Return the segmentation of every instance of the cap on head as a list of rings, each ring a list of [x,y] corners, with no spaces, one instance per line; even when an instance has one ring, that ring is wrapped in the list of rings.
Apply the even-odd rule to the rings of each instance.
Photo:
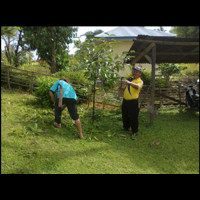
[[[133,66],[133,70],[136,70],[141,72],[142,74],[142,68],[138,66],[134,67]]]
[[[66,79],[60,79],[62,80],[68,83],[68,80]]]

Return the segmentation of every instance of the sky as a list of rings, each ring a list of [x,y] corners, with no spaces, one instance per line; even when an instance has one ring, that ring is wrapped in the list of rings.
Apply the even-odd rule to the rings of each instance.
[[[83,42],[85,40],[85,36],[80,36],[82,35],[89,31],[94,31],[100,29],[104,31],[105,33],[105,31],[109,31],[113,29],[117,28],[117,26],[79,26],[78,28],[77,37],[80,37],[80,40]],[[70,52],[68,53],[73,54],[76,50],[76,48],[74,48],[74,44],[69,44],[69,50]],[[3,40],[1,40],[1,49],[4,49],[5,44]],[[36,52],[34,52],[34,60],[38,59],[37,58]]]
[[[85,36],[81,36],[82,35],[89,31],[93,31],[98,30],[100,29],[104,31],[104,32],[109,31],[113,29],[117,28],[117,26],[82,26],[78,27],[77,37],[80,37],[81,35],[80,41],[81,39],[82,43],[85,39]],[[74,44],[70,44],[69,47],[70,54],[72,54],[78,49],[74,48]],[[145,26],[145,28],[150,29],[157,29],[160,27],[158,26]],[[163,26],[164,30],[166,30],[166,32],[169,32],[171,28],[171,26]]]
[[[80,40],[83,42],[84,41],[86,37],[84,36],[83,36],[86,32],[91,31],[99,30],[100,29],[104,31],[104,32],[109,31],[113,29],[117,28],[117,26],[79,26],[78,29],[77,33],[77,37],[80,37]],[[74,48],[74,44],[70,44],[69,47],[70,54],[72,54],[78,49]]]
[[[85,36],[81,36],[84,34],[89,31],[93,31],[98,30],[100,29],[104,31],[104,32],[109,31],[113,29],[117,28],[117,26],[79,26],[78,28],[77,37],[80,37],[80,40],[83,42],[85,40]],[[74,49],[74,44],[70,44],[69,47],[69,52],[70,54],[74,54],[77,49],[75,47]],[[158,26],[145,26],[145,28],[152,29],[157,29],[160,27]],[[169,32],[171,28],[171,26],[163,26],[164,30],[166,30],[166,32]],[[4,49],[5,44],[4,43],[1,39],[1,49]],[[37,59],[36,53],[34,51],[34,60]]]

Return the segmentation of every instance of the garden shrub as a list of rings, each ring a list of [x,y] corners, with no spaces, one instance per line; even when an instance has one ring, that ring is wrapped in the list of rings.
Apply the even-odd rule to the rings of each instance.
[[[159,77],[156,77],[155,82],[155,86],[158,87],[163,88],[167,87],[169,82],[165,79],[161,77],[157,78]]]
[[[184,70],[188,68],[185,66],[179,65],[172,63],[163,63],[161,64],[160,64],[158,68],[161,72],[161,74],[164,78],[169,84],[170,78],[171,76],[176,75],[181,75],[183,71]]]
[[[39,77],[36,79],[37,83],[37,86],[35,90],[35,95],[37,98],[38,103],[43,106],[48,107],[53,107],[53,102],[52,102],[49,94],[49,90],[52,86],[57,80],[57,79],[52,77],[48,77],[44,76],[45,77]]]
[[[83,82],[81,83],[86,83],[87,81],[84,77],[82,73],[78,72],[69,72],[61,71],[54,74],[55,78],[53,77],[49,77],[43,76],[45,77],[39,77],[36,79],[37,83],[36,82],[37,86],[35,89],[35,95],[39,104],[46,107],[53,107],[53,103],[52,102],[49,94],[49,90],[56,81],[60,79],[57,77],[65,78],[69,79],[69,84],[71,84],[76,92],[78,97],[78,103],[84,102],[87,100],[88,92],[88,88],[86,87],[81,86],[80,82],[74,85],[73,83],[76,83],[76,81]]]
[[[39,65],[38,63],[34,63],[34,65],[27,64],[17,67],[20,69],[24,70],[38,73],[42,74],[46,74],[50,75],[50,70],[48,65],[47,64]]]
[[[150,85],[151,83],[151,73],[148,71],[146,71],[144,70],[141,76],[141,78],[143,81],[144,85]],[[166,87],[168,83],[167,80],[161,77],[156,77],[155,80],[155,85],[156,87],[160,87],[162,88]]]
[[[151,73],[147,71],[143,70],[143,74],[142,72],[141,78],[143,81],[144,85],[150,85],[151,81]]]
[[[199,76],[199,70],[196,69],[192,71],[186,71],[186,73],[184,73],[188,76]]]
[[[55,77],[60,77],[68,79],[70,81],[74,82],[78,81],[76,82],[86,84],[90,83],[86,77],[85,79],[84,72],[78,71],[66,71],[62,70],[54,74]]]
[[[88,89],[87,84],[90,84],[91,80],[90,82],[84,75],[84,71],[66,71],[62,70],[54,74],[54,76],[68,79],[69,81],[69,85],[70,83],[76,92],[78,97],[78,103],[86,102],[88,95]]]

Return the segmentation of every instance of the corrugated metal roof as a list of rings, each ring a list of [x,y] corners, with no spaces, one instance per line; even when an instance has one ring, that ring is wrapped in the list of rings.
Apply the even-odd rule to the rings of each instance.
[[[139,35],[135,40],[134,38],[133,44],[131,47],[127,56],[133,55],[136,57],[126,61],[126,63],[130,63],[139,57],[152,42],[156,45],[156,62],[157,64],[162,63],[199,63],[199,39],[197,38],[185,38],[163,37],[158,37]],[[136,62],[139,63],[149,63],[145,56],[143,56]],[[152,51],[150,51],[144,55],[151,57],[152,55]],[[133,52],[135,53],[131,53],[131,50],[135,51]]]
[[[153,30],[138,26],[129,26],[125,27],[119,27],[107,32],[109,35],[108,35],[104,33],[99,34],[94,37],[98,38],[103,37],[103,38],[112,39],[112,38],[117,39],[130,39],[130,40],[137,37],[139,35],[157,36],[162,36],[173,37],[177,36],[175,34],[169,33],[163,31],[159,31]],[[112,36],[109,36],[110,34]]]

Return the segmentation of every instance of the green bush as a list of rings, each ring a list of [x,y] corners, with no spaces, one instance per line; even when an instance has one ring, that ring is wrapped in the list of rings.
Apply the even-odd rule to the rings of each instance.
[[[49,90],[52,86],[57,80],[57,79],[52,77],[48,77],[44,76],[46,77],[38,77],[36,81],[37,81],[37,86],[35,90],[35,95],[37,98],[38,103],[43,106],[48,107],[53,107],[53,103],[52,102],[49,94]]]
[[[141,78],[143,82],[144,85],[150,85],[151,83],[151,72],[144,70],[141,76]],[[167,81],[161,77],[156,77],[155,81],[155,85],[156,87],[160,87],[162,88],[167,86]],[[130,74],[124,78],[128,78],[133,75],[131,74]]]
[[[151,82],[151,73],[148,71],[147,71],[144,69],[140,78],[141,78],[144,84],[145,85],[149,85]],[[128,74],[125,76],[125,79],[127,79],[133,76],[132,73],[132,72]]]
[[[37,83],[37,86],[35,90],[35,95],[39,104],[46,107],[53,107],[53,104],[50,97],[49,92],[49,91],[52,86],[59,78],[56,78],[59,77],[66,78],[70,80],[69,83],[70,84],[72,85],[77,94],[78,98],[78,103],[85,102],[87,98],[88,94],[88,88],[86,87],[81,86],[80,82],[74,85],[73,83],[76,83],[76,80],[80,80],[79,81],[84,83],[87,81],[84,77],[80,72],[68,72],[60,71],[54,75],[55,77],[39,77],[36,79]]]
[[[199,70],[196,70],[196,69],[192,71],[186,71],[186,75],[189,76],[199,76]]]
[[[142,76],[141,74],[141,78],[143,81],[144,85],[150,85],[151,83],[151,73],[147,71],[143,71]],[[155,80],[155,85],[156,87],[160,87],[162,88],[166,87],[168,83],[167,80],[161,77],[156,77]]]
[[[88,79],[86,77],[85,79],[84,72],[78,71],[66,71],[62,70],[54,74],[55,77],[60,77],[68,79],[70,84],[71,84],[70,81],[73,83],[74,82],[82,83],[85,84],[83,83],[87,84],[90,83]]]
[[[166,80],[169,84],[170,78],[170,76],[176,75],[180,74],[178,75],[182,74],[183,70],[188,69],[186,68],[188,67],[179,65],[172,63],[163,63],[159,65],[158,69],[161,70],[161,74]]]
[[[144,70],[141,76],[141,78],[143,81],[144,85],[150,85],[151,81],[151,73],[147,71]]]
[[[160,77],[161,78],[156,78],[155,81],[155,86],[158,87],[163,88],[167,87],[169,82],[165,79]]]
[[[71,84],[76,92],[76,93],[78,97],[78,103],[86,102],[88,95],[88,87],[83,85],[88,84],[90,84],[90,82],[84,75],[84,71],[66,71],[62,70],[54,74],[54,76],[68,79],[69,83],[70,84]]]
[[[17,67],[20,69],[24,70],[38,73],[42,74],[46,74],[50,75],[50,70],[48,65],[44,62],[44,64],[42,65],[40,65],[36,63],[33,64],[35,65],[27,64]]]

